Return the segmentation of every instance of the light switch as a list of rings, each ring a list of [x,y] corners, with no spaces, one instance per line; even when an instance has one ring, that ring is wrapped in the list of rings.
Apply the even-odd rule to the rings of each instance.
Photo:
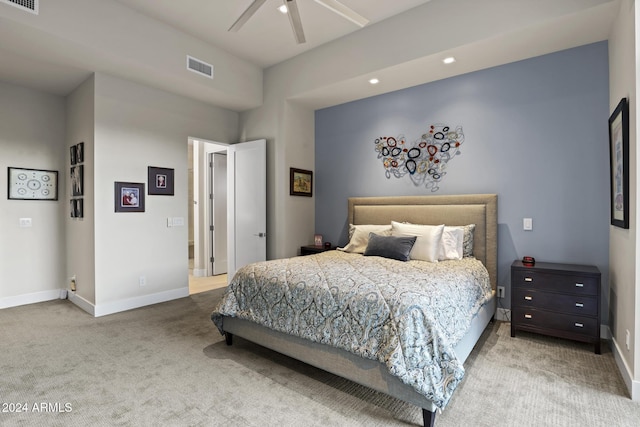
[[[32,218],[21,218],[20,217],[19,222],[21,228],[27,228],[32,227]]]
[[[533,227],[532,222],[532,218],[523,218],[523,229],[528,231],[532,230]]]
[[[173,226],[184,226],[184,218],[182,217],[174,217],[173,220]]]

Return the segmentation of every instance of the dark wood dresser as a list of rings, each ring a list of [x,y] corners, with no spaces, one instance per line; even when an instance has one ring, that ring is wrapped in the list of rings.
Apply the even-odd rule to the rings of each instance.
[[[511,336],[515,337],[517,330],[527,331],[594,344],[596,354],[600,354],[600,301],[601,273],[596,266],[537,262],[532,266],[524,266],[521,261],[514,261],[511,267],[511,307],[512,313]]]

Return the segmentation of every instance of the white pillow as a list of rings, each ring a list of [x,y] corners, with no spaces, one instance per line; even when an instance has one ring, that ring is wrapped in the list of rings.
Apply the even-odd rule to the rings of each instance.
[[[391,224],[381,225],[356,225],[350,224],[349,234],[350,240],[346,246],[342,248],[336,248],[339,250],[352,253],[364,253],[369,241],[369,233],[372,232],[382,236],[391,236]]]
[[[438,258],[440,260],[456,259],[458,260],[463,258],[464,227],[445,226],[442,235],[441,244],[439,249]]]
[[[410,253],[410,259],[427,261],[432,262],[438,262],[439,248],[440,248],[444,225],[419,225],[407,223],[401,223],[392,221],[392,236],[416,236],[417,238],[413,247]]]

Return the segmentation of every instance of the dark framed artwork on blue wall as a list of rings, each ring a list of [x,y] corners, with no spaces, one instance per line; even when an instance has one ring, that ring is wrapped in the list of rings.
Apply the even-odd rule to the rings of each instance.
[[[629,132],[628,111],[629,111],[627,99],[623,98],[618,104],[614,111],[609,118],[610,171],[611,199],[611,224],[625,229],[629,229]]]

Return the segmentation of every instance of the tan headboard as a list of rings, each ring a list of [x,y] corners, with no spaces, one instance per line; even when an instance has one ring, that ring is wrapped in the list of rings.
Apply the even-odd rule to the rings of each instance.
[[[474,256],[482,262],[488,270],[492,286],[495,290],[497,282],[497,194],[470,194],[466,195],[399,196],[387,197],[359,197],[349,198],[348,224],[387,224],[393,221],[435,225],[443,224],[450,225],[459,225],[476,224],[474,235]]]

